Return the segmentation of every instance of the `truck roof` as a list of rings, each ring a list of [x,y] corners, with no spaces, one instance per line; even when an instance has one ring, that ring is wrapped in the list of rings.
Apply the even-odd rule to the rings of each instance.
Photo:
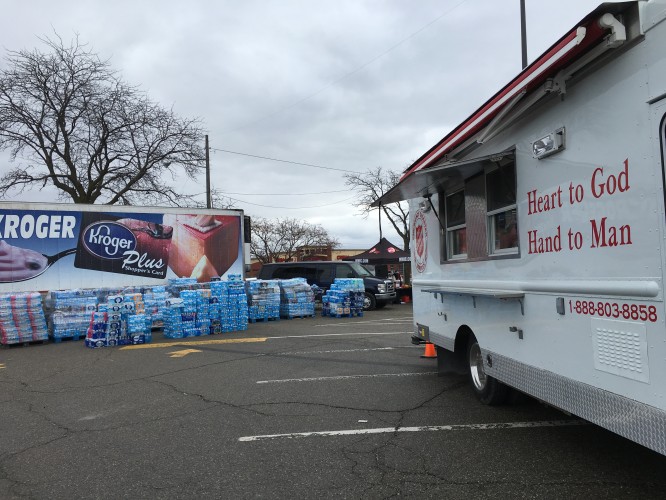
[[[514,107],[520,100],[524,112],[541,98],[552,91],[548,86],[551,79],[564,81],[602,54],[605,48],[613,47],[614,40],[611,28],[600,25],[599,20],[603,14],[616,14],[639,2],[635,0],[626,2],[603,3],[587,15],[540,56],[525,68],[513,79],[483,104],[465,120],[445,136],[404,171],[399,183],[371,206],[391,203],[409,198],[414,186],[405,186],[405,181],[413,177],[415,172],[435,166],[438,162],[458,160],[482,144],[477,138],[487,139],[501,124],[509,119],[513,120],[517,118]],[[534,96],[540,90],[543,95]],[[584,64],[573,64],[580,60]],[[509,112],[513,109],[514,113],[510,117]],[[533,97],[531,103],[527,96]]]

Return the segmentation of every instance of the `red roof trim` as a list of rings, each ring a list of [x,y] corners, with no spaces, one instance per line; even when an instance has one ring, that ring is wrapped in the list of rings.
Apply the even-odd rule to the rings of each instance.
[[[597,25],[596,20],[587,24],[584,31],[579,31],[580,27],[574,29],[564,36],[550,49],[530,65],[465,121],[447,135],[417,161],[402,175],[401,181],[410,174],[436,161],[465,141],[487,124],[502,108],[505,103],[524,89],[530,90],[539,85],[563,66],[588,49],[602,38],[606,32]]]

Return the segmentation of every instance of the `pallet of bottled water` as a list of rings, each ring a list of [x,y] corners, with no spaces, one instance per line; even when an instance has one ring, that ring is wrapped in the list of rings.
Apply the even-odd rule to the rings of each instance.
[[[323,307],[322,310],[322,315],[339,318],[346,317],[351,317],[351,302],[349,292],[342,290],[331,290],[329,289],[322,298]]]
[[[0,343],[5,345],[43,341],[48,339],[48,330],[44,312],[41,294],[34,292],[30,293],[23,293],[0,295]]]
[[[174,298],[167,298],[165,304],[165,308],[163,316],[164,325],[163,326],[163,333],[165,338],[183,338],[183,315],[184,303],[183,299],[178,297]]]
[[[179,297],[181,292],[185,290],[191,290],[201,288],[202,285],[198,282],[196,278],[173,278],[169,279],[165,288],[167,293],[172,297]]]
[[[198,286],[194,289],[180,289],[178,296],[166,299],[163,313],[164,333],[165,338],[180,338],[246,330],[248,322],[248,301],[245,289],[245,285],[239,275],[230,275],[226,281],[215,281]]]
[[[280,287],[277,280],[252,280],[245,283],[248,305],[248,318],[249,322],[276,320],[280,318]]]
[[[99,305],[97,311],[91,313],[85,341],[85,345],[90,348],[109,347],[121,345],[131,345],[148,343],[152,341],[151,322],[150,317],[145,314],[145,307],[143,301],[143,295],[139,292],[119,295],[107,295],[105,303]]]
[[[240,275],[233,274],[228,276],[226,281],[211,282],[211,293],[217,300],[219,304],[219,314],[220,328],[223,333],[247,330],[248,326],[248,314],[249,312],[247,295],[245,289],[245,285]]]
[[[166,308],[166,301],[169,296],[166,290],[166,286],[155,286],[144,292],[143,297],[146,314],[150,319],[151,324],[151,328],[155,328],[163,326],[163,315]]]
[[[322,297],[322,316],[328,316],[337,318],[359,316],[363,316],[364,290],[363,280],[356,278],[336,278],[330,288]]]
[[[109,340],[108,327],[109,329],[108,313],[105,311],[97,311],[92,313],[91,312],[91,317],[85,340],[85,346],[93,348],[106,347],[110,345]],[[116,345],[116,341],[115,338],[112,345]]]
[[[51,291],[51,313],[49,319],[50,333],[52,338],[55,342],[59,342],[63,339],[72,339],[77,340],[85,337],[88,329],[92,313],[97,311],[98,302],[97,291],[93,289],[74,289],[70,290]]]
[[[201,326],[209,321],[209,311],[207,299],[201,294],[201,290],[192,290],[186,289],[179,292],[180,297],[179,301],[170,300],[169,303],[176,308],[171,307],[172,317],[169,321],[170,328],[167,330],[165,322],[165,337],[170,338],[184,338],[204,335],[208,335],[209,331],[206,329],[202,331]],[[180,324],[180,330],[176,330],[170,327]]]
[[[167,338],[181,338],[201,336],[213,333],[213,321],[211,321],[211,309],[215,315],[216,306],[211,307],[211,294],[210,289],[202,289],[193,290],[182,290],[179,297],[170,298],[166,300],[166,309],[164,313],[164,336]]]
[[[314,301],[315,295],[312,288],[307,282],[305,278],[292,278],[294,279],[279,280],[280,292],[280,316],[283,318],[310,317],[315,315],[315,308]]]

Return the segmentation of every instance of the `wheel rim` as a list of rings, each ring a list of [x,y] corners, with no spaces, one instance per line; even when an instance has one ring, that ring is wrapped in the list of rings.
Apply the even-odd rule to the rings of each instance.
[[[473,383],[476,389],[480,391],[485,388],[487,379],[484,369],[481,350],[478,343],[475,343],[471,346],[469,356],[470,372]]]
[[[366,295],[365,294],[363,305],[365,310],[367,310],[369,309],[371,305],[371,301],[369,297]]]

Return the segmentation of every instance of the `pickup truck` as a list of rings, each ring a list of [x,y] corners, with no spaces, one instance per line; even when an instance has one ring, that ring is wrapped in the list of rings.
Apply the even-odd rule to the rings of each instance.
[[[381,279],[374,276],[369,270],[359,263],[334,261],[314,261],[312,262],[291,262],[263,264],[257,278],[265,280],[278,279],[289,279],[298,277],[305,278],[310,285],[316,285],[324,291],[329,288],[336,278],[360,278],[364,280],[365,293],[364,310],[370,310],[381,308],[395,300],[396,296],[394,281],[390,279]]]

